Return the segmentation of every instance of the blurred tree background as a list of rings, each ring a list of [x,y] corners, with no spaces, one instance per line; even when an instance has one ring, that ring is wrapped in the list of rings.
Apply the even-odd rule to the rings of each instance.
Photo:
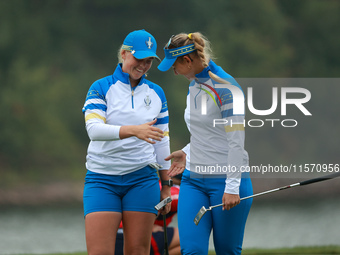
[[[231,0],[205,0],[170,1],[148,0],[142,1],[130,0],[1,0],[0,5],[0,104],[1,108],[0,143],[0,183],[2,188],[14,188],[29,183],[36,184],[60,181],[82,182],[85,174],[85,159],[88,142],[83,116],[81,111],[88,88],[96,80],[112,73],[117,63],[117,52],[127,33],[137,29],[145,29],[154,35],[158,43],[158,55],[163,58],[162,47],[173,33],[201,31],[212,43],[216,63],[236,78],[337,78],[340,73],[340,35],[339,31],[340,17],[340,0],[249,0],[245,1]],[[323,87],[311,88],[312,100],[308,105],[313,111],[313,123],[302,128],[288,129],[267,127],[259,129],[247,128],[246,145],[252,163],[272,162],[282,164],[315,160],[314,163],[339,163],[338,156],[339,141],[338,137],[339,121],[336,113],[340,86]],[[174,151],[185,145],[189,138],[183,118],[188,82],[182,77],[175,77],[171,71],[162,73],[157,70],[156,60],[147,78],[163,87],[167,96],[170,114],[171,147]]]

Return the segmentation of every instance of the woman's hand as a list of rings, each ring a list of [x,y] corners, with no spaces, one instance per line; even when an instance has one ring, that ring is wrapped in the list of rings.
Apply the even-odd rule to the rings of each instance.
[[[224,193],[223,198],[222,196],[223,210],[229,210],[233,207],[239,204],[240,202],[240,198],[238,194],[232,194]]]
[[[173,161],[169,170],[168,171],[168,176],[173,177],[179,174],[183,173],[184,169],[185,171],[186,163],[186,154],[181,150],[179,150],[172,153],[167,157],[164,159],[167,161],[173,159]]]
[[[163,187],[162,185],[161,194],[161,201],[168,197],[171,197],[171,187],[170,187],[166,185],[164,185]],[[171,202],[169,203],[161,209],[158,211],[163,215],[165,215],[170,212],[171,208]]]
[[[162,130],[158,128],[151,126],[156,123],[157,119],[153,120],[153,121],[139,125],[135,125],[121,126],[119,135],[121,139],[122,139],[134,136],[149,143],[154,144],[155,144],[155,141],[151,141],[154,140],[161,141],[161,140],[164,136]]]

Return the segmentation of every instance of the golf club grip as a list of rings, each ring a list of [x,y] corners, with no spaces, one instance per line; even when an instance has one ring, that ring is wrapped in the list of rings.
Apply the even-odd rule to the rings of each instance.
[[[340,172],[336,173],[335,173],[321,177],[315,178],[308,180],[300,182],[300,186],[305,185],[307,185],[313,183],[327,180],[335,178],[340,176]]]

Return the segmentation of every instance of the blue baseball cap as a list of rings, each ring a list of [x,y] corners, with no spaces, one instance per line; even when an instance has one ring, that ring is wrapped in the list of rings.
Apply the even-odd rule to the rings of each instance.
[[[190,44],[181,47],[169,49],[166,46],[164,49],[165,57],[158,66],[158,68],[159,70],[164,72],[170,69],[173,64],[175,63],[176,59],[180,56],[186,55],[196,50],[194,46],[194,44]],[[170,40],[168,44],[169,46],[170,44]]]
[[[160,58],[156,55],[157,45],[155,38],[149,33],[143,29],[141,30],[137,30],[132,32],[127,35],[123,43],[122,49],[125,50],[130,51],[133,56],[138,59],[142,59],[150,57],[158,58],[156,59],[160,60]]]

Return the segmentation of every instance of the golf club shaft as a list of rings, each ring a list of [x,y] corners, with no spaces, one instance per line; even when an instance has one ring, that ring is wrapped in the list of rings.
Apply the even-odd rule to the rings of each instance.
[[[262,192],[246,197],[241,198],[240,201],[255,197],[270,193],[271,193],[282,190],[298,186],[306,185],[314,183],[331,179],[335,178],[340,176],[340,172],[336,173],[335,173],[321,177],[315,178],[309,180],[303,181],[299,183],[296,183],[289,185],[281,187],[266,191]],[[211,206],[210,205],[209,210],[214,208],[216,207],[223,206],[223,204],[224,203],[213,206]]]
[[[163,215],[163,221],[164,239],[164,255],[169,255],[168,243],[167,232],[166,219],[166,215]],[[161,210],[160,209],[165,207],[166,205],[172,201],[171,197],[167,197],[155,206],[156,211],[157,210]]]
[[[163,215],[163,220],[164,236],[164,255],[169,255],[168,245],[167,232],[166,219],[166,215]]]

